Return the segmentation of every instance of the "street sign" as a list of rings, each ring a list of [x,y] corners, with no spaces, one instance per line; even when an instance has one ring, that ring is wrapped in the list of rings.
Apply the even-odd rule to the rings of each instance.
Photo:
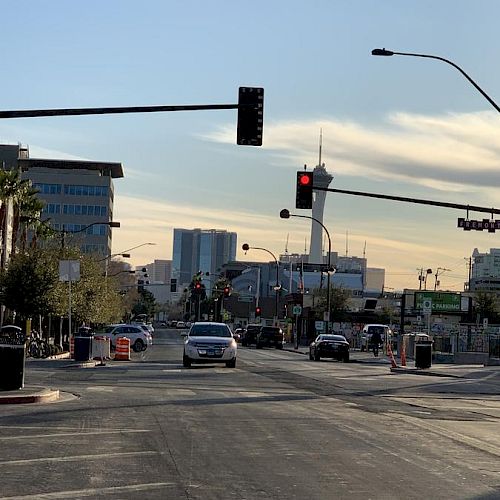
[[[59,260],[59,281],[67,282],[70,281],[76,281],[80,280],[80,260]]]
[[[301,315],[302,311],[302,307],[299,305],[294,305],[293,308],[293,314],[296,315]]]
[[[315,330],[318,331],[323,331],[325,323],[322,321],[315,321]]]
[[[500,220],[491,220],[487,219],[479,220],[470,220],[463,218],[458,218],[457,225],[458,228],[463,228],[464,231],[472,231],[470,230],[481,231],[486,230],[489,232],[494,233],[496,229],[500,229]]]
[[[427,315],[432,313],[432,300],[427,298],[426,298],[422,301],[422,308],[423,314]]]

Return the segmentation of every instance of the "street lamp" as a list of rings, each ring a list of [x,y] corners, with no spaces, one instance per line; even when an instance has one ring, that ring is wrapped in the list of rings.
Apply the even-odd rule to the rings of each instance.
[[[294,214],[291,214],[288,209],[284,209],[280,211],[280,218],[284,219],[288,219],[291,217],[295,217],[309,219],[314,221],[321,225],[325,231],[327,235],[328,239],[328,253],[327,276],[327,326],[326,331],[328,335],[330,328],[330,315],[331,309],[330,286],[330,277],[335,271],[331,266],[331,240],[330,235],[328,230],[321,221],[311,216],[307,216]]]
[[[275,255],[269,250],[265,248],[259,247],[251,247],[246,243],[242,245],[242,249],[246,252],[251,249],[264,251],[270,254],[273,258],[275,262],[276,266],[276,284],[274,288],[276,296],[275,299],[275,321],[277,322],[278,318],[279,298],[279,292],[281,288],[279,284],[279,264],[277,259]]]
[[[143,246],[152,245],[156,245],[156,243],[151,242],[147,242],[141,244],[125,250],[114,254],[110,254],[103,258],[97,261],[98,262],[106,261],[105,266],[105,275],[107,278],[108,267],[108,263],[109,259],[110,259],[117,256],[121,256],[125,258],[130,258],[130,254],[126,252],[129,252]]]
[[[63,224],[62,230],[58,230],[51,228],[51,230],[61,233],[61,248],[64,249],[65,247],[65,238],[66,234],[74,234],[82,232],[96,225],[107,225],[111,228],[120,228],[120,222],[109,221],[107,222],[94,222],[76,231],[66,231]]]
[[[397,52],[389,50],[376,48],[372,50],[371,54],[375,56],[390,56],[397,55],[417,57],[427,58],[439,60],[444,62],[452,66],[458,70],[486,99],[495,109],[496,111],[500,112],[500,107],[494,102],[492,98],[487,95],[485,91],[481,89],[477,83],[462,69],[456,64],[449,60],[442,57],[438,56],[423,54],[401,52]]]

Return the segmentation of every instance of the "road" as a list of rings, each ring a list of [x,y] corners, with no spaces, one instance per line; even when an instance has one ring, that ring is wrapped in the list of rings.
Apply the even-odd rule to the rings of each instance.
[[[462,378],[390,374],[387,364],[312,362],[303,355],[288,351],[240,349],[237,369],[205,365],[182,368],[182,340],[177,330],[157,330],[153,347],[125,362],[109,362],[105,367],[67,368],[68,362],[40,360],[27,362],[26,384],[60,388],[63,397],[56,403],[0,406],[0,498],[33,499],[93,498],[140,499],[423,499],[500,499],[500,370],[493,368],[474,371]]]

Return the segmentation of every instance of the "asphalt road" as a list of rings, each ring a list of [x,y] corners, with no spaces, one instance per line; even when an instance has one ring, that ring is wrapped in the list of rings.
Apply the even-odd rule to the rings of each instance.
[[[298,353],[268,349],[259,350],[240,348],[237,369],[205,365],[183,369],[181,336],[177,330],[157,330],[153,347],[125,362],[109,362],[106,367],[68,368],[68,361],[28,361],[26,384],[60,388],[63,397],[57,403],[0,406],[0,498],[35,499],[91,498],[158,499],[500,499],[500,370],[492,368],[472,371],[459,378],[391,374],[384,364],[342,363],[328,360],[313,362]]]

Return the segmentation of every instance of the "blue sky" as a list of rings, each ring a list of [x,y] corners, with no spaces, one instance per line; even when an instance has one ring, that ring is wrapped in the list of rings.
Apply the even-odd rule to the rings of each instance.
[[[23,1],[3,2],[0,47],[2,54],[2,109],[183,104],[236,103],[239,85],[265,87],[264,147],[258,148],[236,146],[236,110],[198,112],[4,120],[0,122],[0,142],[29,144],[31,156],[72,157],[123,162],[126,177],[116,181],[115,219],[123,226],[113,234],[115,252],[150,240],[158,243],[133,252],[131,263],[139,265],[155,258],[171,258],[173,227],[224,228],[238,233],[239,248],[244,242],[282,253],[289,233],[289,252],[303,252],[311,227],[300,219],[279,220],[280,208],[294,209],[294,171],[317,164],[319,129],[323,128],[323,161],[334,176],[333,187],[488,206],[499,206],[500,116],[460,73],[442,62],[409,57],[380,58],[369,55],[375,47],[447,57],[466,70],[493,99],[500,103],[500,83],[498,25],[499,1],[253,1],[127,1]],[[460,289],[467,273],[464,260],[477,246],[482,252],[497,246],[498,234],[466,233],[456,228],[457,211],[331,194],[327,196],[324,221],[333,237],[333,248],[344,255],[349,231],[349,255],[361,256],[365,242],[369,266],[386,268],[386,287],[417,287],[417,268],[450,268],[441,278],[443,288]],[[240,251],[239,258],[266,260],[266,253],[254,252],[244,257]]]

